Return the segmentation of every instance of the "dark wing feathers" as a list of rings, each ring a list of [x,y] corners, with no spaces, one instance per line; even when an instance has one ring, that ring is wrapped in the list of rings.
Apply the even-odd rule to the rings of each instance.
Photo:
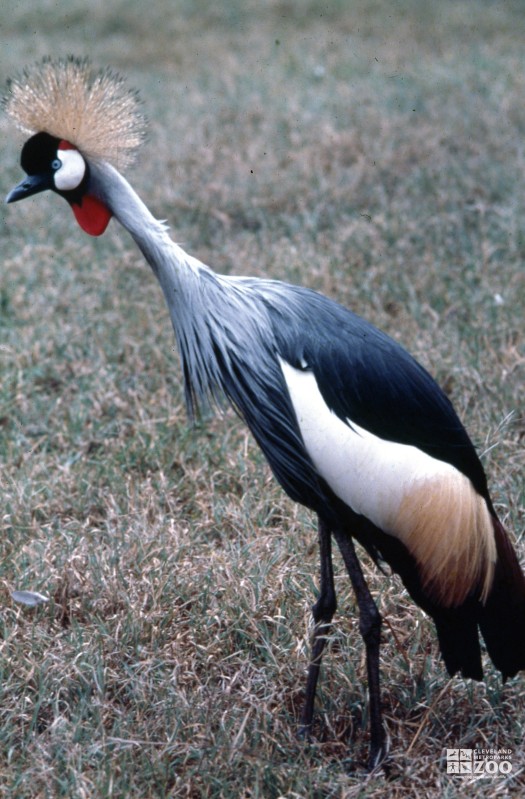
[[[395,341],[364,320],[338,304],[311,290],[287,286],[290,301],[285,305],[270,305],[278,347],[283,358],[300,368],[304,364],[314,372],[320,390],[327,405],[344,421],[350,420],[383,439],[415,446],[433,457],[451,463],[470,479],[479,493],[489,501],[485,474],[471,441],[447,396],[425,369]],[[290,326],[290,316],[296,317]]]

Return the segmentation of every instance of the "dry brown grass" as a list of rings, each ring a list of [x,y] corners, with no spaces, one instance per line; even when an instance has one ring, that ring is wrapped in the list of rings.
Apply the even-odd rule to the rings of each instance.
[[[402,797],[517,796],[523,794],[523,678],[502,685],[489,665],[486,684],[446,679],[432,627],[399,587],[364,561],[367,576],[385,619],[382,665],[384,708],[393,751],[391,774],[366,777],[367,707],[364,658],[353,597],[338,561],[339,611],[323,669],[314,744],[306,747],[295,739],[317,576],[315,533],[308,514],[285,499],[241,424],[230,414],[187,428],[173,338],[160,292],[129,240],[115,226],[98,242],[84,238],[59,198],[48,196],[3,210],[0,288],[0,443],[3,533],[0,544],[1,627],[0,797]],[[498,510],[518,537],[524,528],[523,437],[525,250],[522,47],[525,24],[520,3],[318,2],[283,0],[265,3],[140,2],[7,2],[0,12],[4,37],[0,67],[3,78],[44,54],[88,53],[95,63],[120,68],[141,91],[150,120],[150,137],[131,179],[158,216],[169,218],[176,239],[219,271],[275,276],[319,288],[371,319],[413,351],[447,388],[484,457]],[[475,781],[446,775],[444,749],[462,746],[512,746],[514,775]],[[20,138],[1,120],[4,191],[17,180]],[[48,606],[30,610],[11,603],[13,588],[31,588],[52,596]]]

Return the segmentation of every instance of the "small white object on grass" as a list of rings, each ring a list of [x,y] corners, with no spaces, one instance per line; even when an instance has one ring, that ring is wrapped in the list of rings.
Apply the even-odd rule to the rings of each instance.
[[[21,591],[13,591],[11,594],[12,599],[20,603],[33,607],[49,601],[49,597],[46,596],[37,592],[20,590]]]

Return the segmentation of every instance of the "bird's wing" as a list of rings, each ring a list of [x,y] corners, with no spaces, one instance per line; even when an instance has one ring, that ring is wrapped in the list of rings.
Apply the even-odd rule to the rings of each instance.
[[[338,304],[315,292],[295,287],[287,287],[286,296],[280,301],[271,303],[271,315],[280,356],[294,367],[313,371],[320,392],[328,407],[349,426],[353,422],[382,439],[414,446],[435,458],[451,463],[470,479],[478,492],[488,499],[485,474],[473,445],[447,396],[425,369],[397,343],[372,325]]]

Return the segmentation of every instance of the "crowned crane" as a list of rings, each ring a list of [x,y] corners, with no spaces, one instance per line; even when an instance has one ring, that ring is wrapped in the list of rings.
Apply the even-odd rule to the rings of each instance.
[[[386,562],[400,577],[411,597],[435,622],[440,649],[448,672],[479,680],[483,677],[479,632],[483,636],[489,656],[506,679],[525,667],[525,580],[510,539],[496,515],[481,462],[449,399],[424,368],[391,338],[345,308],[313,290],[266,279],[218,275],[171,240],[166,225],[155,218],[118,170],[128,165],[143,136],[143,121],[137,98],[112,71],[93,72],[88,62],[71,57],[55,61],[48,59],[24,71],[9,83],[4,105],[8,114],[29,137],[22,148],[21,165],[27,175],[6,197],[9,204],[50,188],[68,202],[83,231],[100,236],[113,216],[133,237],[162,287],[178,343],[190,416],[225,397],[247,424],[280,484],[289,496],[317,514],[320,552],[320,592],[313,609],[314,629],[300,729],[306,737],[311,730],[322,653],[336,607],[331,545],[333,537],[338,545],[356,595],[366,653],[370,711],[370,769],[380,764],[388,749],[381,714],[379,663],[381,618],[365,580],[354,546],[354,539],[378,562]]]

